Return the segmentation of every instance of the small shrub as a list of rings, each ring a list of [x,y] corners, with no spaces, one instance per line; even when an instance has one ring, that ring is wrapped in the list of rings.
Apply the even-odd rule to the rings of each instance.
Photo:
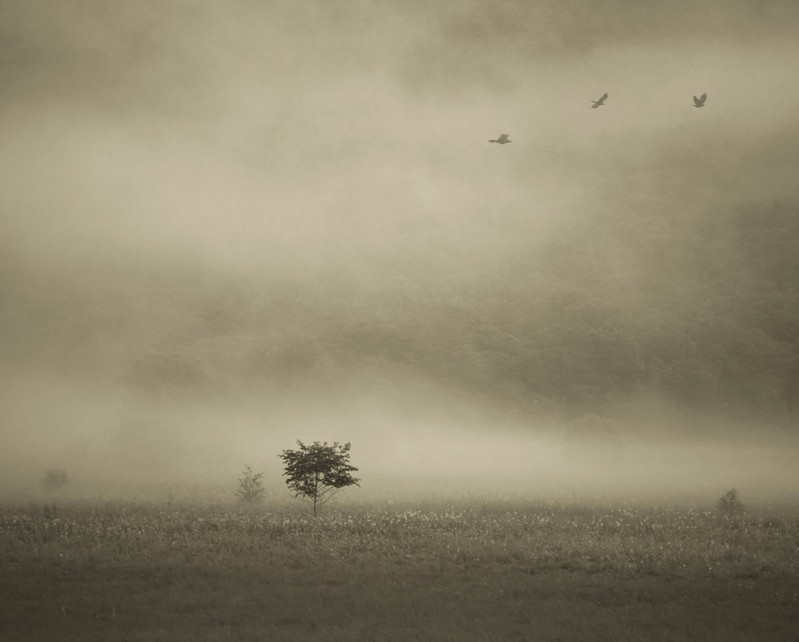
[[[717,507],[722,517],[729,518],[737,517],[743,514],[744,510],[744,506],[740,498],[736,489],[732,488],[721,496],[717,503]]]
[[[236,492],[236,495],[240,501],[244,503],[253,504],[262,502],[265,494],[263,483],[263,473],[253,473],[251,466],[245,466],[243,475],[239,480],[239,488]]]

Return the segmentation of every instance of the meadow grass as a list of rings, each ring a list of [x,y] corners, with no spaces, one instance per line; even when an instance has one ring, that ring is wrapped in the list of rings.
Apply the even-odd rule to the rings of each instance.
[[[0,639],[64,639],[193,640],[200,639],[331,640],[543,640],[795,639],[799,628],[799,521],[795,510],[723,520],[714,510],[678,507],[463,504],[397,508],[359,506],[334,508],[317,519],[298,509],[245,508],[232,505],[207,506],[77,502],[46,509],[39,503],[0,506],[0,550],[2,554]]]

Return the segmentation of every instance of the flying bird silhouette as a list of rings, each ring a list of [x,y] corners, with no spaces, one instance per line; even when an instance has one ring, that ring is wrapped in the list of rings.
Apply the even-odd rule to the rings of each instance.
[[[499,138],[490,140],[488,142],[493,143],[504,144],[513,142],[509,139],[509,134],[501,134]]]
[[[605,100],[608,98],[608,93],[606,93],[597,100],[591,102],[593,103],[591,108],[595,109],[604,105]]]
[[[694,107],[699,108],[704,107],[707,99],[707,93],[703,93],[700,97],[693,96],[694,106]]]

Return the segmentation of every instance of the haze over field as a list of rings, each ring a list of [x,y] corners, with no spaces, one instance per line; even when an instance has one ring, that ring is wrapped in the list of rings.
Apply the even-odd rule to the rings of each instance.
[[[0,0],[0,293],[2,397],[0,480],[8,489],[31,488],[48,468],[65,468],[75,483],[232,483],[245,462],[279,480],[277,453],[298,439],[350,441],[365,485],[424,486],[425,475],[518,492],[587,492],[591,489],[719,493],[732,486],[765,495],[795,491],[799,408],[799,91],[799,4],[791,0],[535,2],[39,2]],[[615,434],[570,438],[569,425],[590,414],[615,420]],[[706,108],[694,109],[692,95],[709,94]],[[506,131],[513,144],[487,144]],[[610,97],[600,109],[589,108],[605,91]]]

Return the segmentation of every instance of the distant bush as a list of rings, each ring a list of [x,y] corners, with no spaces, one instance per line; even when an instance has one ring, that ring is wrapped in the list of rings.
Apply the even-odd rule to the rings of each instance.
[[[265,494],[263,483],[263,473],[253,473],[251,466],[246,465],[242,476],[239,480],[239,487],[235,494],[242,503],[254,504],[262,502]]]
[[[717,503],[717,507],[722,517],[729,518],[737,517],[743,514],[744,510],[744,506],[740,498],[736,489],[732,488],[724,493],[719,499]]]
[[[67,485],[68,481],[67,473],[63,470],[51,469],[53,470],[48,470],[42,482],[42,484],[47,491],[54,492],[63,488]]]

